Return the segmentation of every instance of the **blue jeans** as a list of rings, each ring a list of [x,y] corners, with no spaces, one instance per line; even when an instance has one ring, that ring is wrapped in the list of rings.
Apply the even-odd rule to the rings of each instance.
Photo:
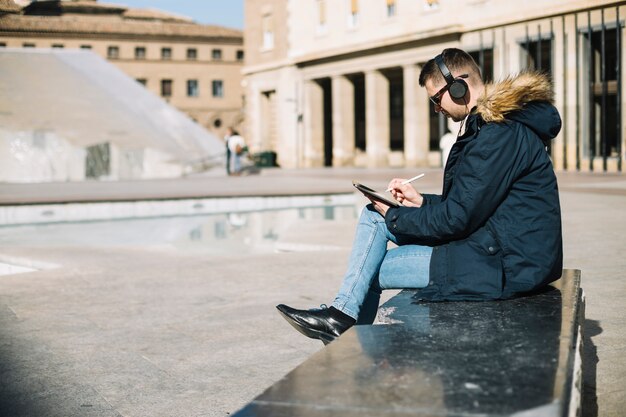
[[[363,209],[357,227],[354,242],[347,269],[342,285],[332,305],[337,309],[357,320],[357,324],[371,324],[375,320],[381,293],[383,289],[423,288],[428,284],[430,259],[432,251],[432,247],[409,244],[403,245],[387,228],[384,218],[370,204]],[[398,247],[388,250],[387,245],[389,241],[398,244]]]

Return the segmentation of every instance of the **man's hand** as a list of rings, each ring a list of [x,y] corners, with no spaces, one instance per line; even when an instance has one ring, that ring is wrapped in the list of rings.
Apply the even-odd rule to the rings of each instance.
[[[388,186],[393,197],[402,205],[408,207],[421,207],[423,200],[423,196],[413,188],[412,184],[401,184],[406,179],[399,178],[395,178],[390,181]],[[371,202],[376,211],[380,213],[384,217],[390,206],[381,202],[370,199]]]
[[[383,217],[385,217],[387,210],[391,207],[389,206],[376,200],[370,199],[371,202],[376,211],[380,213]]]
[[[392,196],[402,205],[408,207],[421,207],[423,201],[423,197],[420,193],[416,191],[414,187],[410,184],[403,185],[402,183],[405,179],[398,178],[394,178],[389,183],[388,187],[391,191]]]

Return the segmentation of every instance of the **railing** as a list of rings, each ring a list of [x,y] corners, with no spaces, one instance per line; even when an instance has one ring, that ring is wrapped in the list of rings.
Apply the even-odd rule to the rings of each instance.
[[[488,80],[497,68],[503,74],[529,69],[544,71],[551,75],[555,85],[556,102],[563,119],[563,127],[559,141],[553,143],[553,147],[550,151],[558,168],[582,170],[622,171],[623,149],[622,101],[623,95],[621,62],[622,58],[622,30],[626,1],[620,1],[608,6],[594,6],[567,13],[550,15],[532,20],[519,20],[469,31],[463,35],[463,44],[478,45],[473,54]]]

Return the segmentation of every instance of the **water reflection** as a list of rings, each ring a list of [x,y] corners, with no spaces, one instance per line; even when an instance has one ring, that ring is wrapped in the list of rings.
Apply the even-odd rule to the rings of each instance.
[[[329,221],[352,220],[357,218],[359,208],[351,204],[301,208],[294,208],[253,212],[234,212],[218,214],[88,222],[47,224],[0,227],[0,245],[28,247],[72,246],[170,246],[181,250],[205,252],[209,254],[248,253],[263,253],[275,251],[274,244],[284,232],[298,222],[305,221]]]

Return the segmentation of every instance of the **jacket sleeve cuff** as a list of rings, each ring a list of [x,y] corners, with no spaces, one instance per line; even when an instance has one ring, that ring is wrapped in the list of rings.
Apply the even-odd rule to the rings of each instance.
[[[441,197],[440,195],[432,194],[422,194],[423,200],[422,205],[435,204],[441,201]]]
[[[398,227],[397,223],[400,211],[400,207],[390,207],[387,211],[385,217],[385,222],[389,231],[394,234],[398,228]]]

